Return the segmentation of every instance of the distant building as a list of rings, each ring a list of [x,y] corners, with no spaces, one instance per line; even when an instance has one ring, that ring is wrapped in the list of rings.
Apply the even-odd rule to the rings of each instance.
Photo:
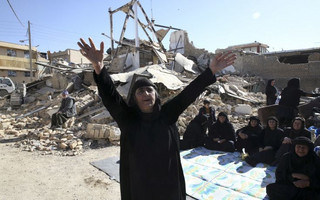
[[[32,47],[32,69],[30,68],[29,51],[29,47],[25,45],[22,45],[11,43],[0,41],[0,76],[6,77],[10,77],[13,82],[18,83],[23,83],[21,81],[30,82],[31,78],[34,80],[38,79],[38,69],[35,63],[37,59],[37,49],[34,47]]]
[[[90,62],[88,59],[83,56],[79,50],[69,49],[67,49],[64,51],[55,52],[51,53],[49,51],[48,56],[50,61],[54,63],[54,62],[63,61],[64,61],[70,64],[70,65],[75,64],[89,64]]]
[[[251,43],[236,45],[227,47],[226,49],[219,49],[215,52],[217,53],[222,51],[235,50],[247,52],[256,53],[261,54],[266,53],[268,52],[267,48],[269,48],[269,46],[265,44],[254,41],[256,42]]]

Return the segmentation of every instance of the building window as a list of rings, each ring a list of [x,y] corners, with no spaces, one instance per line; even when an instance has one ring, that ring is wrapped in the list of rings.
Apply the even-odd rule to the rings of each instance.
[[[9,70],[8,72],[8,76],[11,77],[16,77],[16,71]]]
[[[16,56],[16,51],[12,49],[7,49],[7,56],[9,56],[16,57],[17,55]]]
[[[24,58],[25,58],[29,59],[30,57],[29,51],[24,51]]]
[[[30,71],[26,71],[25,73],[24,71],[25,77],[30,77]]]

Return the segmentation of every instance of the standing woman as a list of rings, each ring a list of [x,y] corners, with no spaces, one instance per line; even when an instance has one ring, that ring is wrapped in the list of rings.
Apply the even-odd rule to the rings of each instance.
[[[235,131],[233,125],[230,123],[226,113],[222,112],[221,111],[218,115],[218,120],[210,127],[208,135],[208,139],[206,144],[206,148],[213,150],[223,151],[230,152],[234,152],[235,150],[235,146],[234,146],[236,138],[235,137]]]
[[[288,81],[287,86],[282,92],[281,95],[281,99],[279,103],[278,111],[277,116],[279,120],[281,127],[284,126],[284,127],[289,126],[295,116],[297,116],[298,112],[298,108],[297,108],[300,102],[300,97],[302,96],[315,97],[320,96],[320,94],[317,94],[307,93],[300,89],[300,79],[298,78],[293,78]]]
[[[81,53],[92,63],[94,70],[93,75],[98,87],[99,94],[103,103],[117,123],[121,131],[120,144],[120,177],[121,199],[126,200],[136,199],[143,200],[182,200],[186,199],[185,182],[180,159],[179,144],[179,136],[176,125],[176,122],[179,116],[204,90],[209,85],[216,82],[215,73],[234,63],[235,55],[231,53],[218,54],[212,61],[209,67],[195,79],[179,94],[172,99],[162,105],[158,96],[155,85],[147,79],[140,79],[135,82],[132,88],[132,101],[128,105],[116,89],[111,78],[103,64],[104,46],[103,42],[100,43],[100,50],[97,50],[91,38],[89,38],[90,46],[81,38],[79,43]]]
[[[263,129],[263,130],[260,136],[259,152],[255,153],[256,154],[251,155],[245,159],[246,162],[253,167],[255,167],[258,163],[262,163],[269,164],[273,163],[275,159],[275,155],[281,144],[281,143],[283,136],[283,130],[279,128],[278,127],[278,121],[276,117],[269,117],[267,121],[267,127]]]
[[[265,90],[266,96],[266,103],[267,105],[271,105],[275,104],[277,97],[277,92],[278,92],[276,87],[274,86],[275,84],[275,79],[269,79]]]

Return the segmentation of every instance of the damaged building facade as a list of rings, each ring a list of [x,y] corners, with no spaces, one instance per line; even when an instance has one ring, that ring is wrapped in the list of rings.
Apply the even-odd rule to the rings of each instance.
[[[250,75],[259,76],[266,80],[271,79],[276,79],[276,85],[280,90],[286,87],[288,80],[295,77],[300,78],[301,82],[300,83],[301,89],[308,92],[316,91],[320,86],[320,81],[319,77],[320,71],[320,48],[305,49],[297,50],[284,51],[274,52],[268,52],[262,53],[246,51],[243,49],[230,48],[224,50],[235,50],[238,52],[237,59],[234,65],[235,69],[242,75]],[[263,91],[265,87],[260,87],[261,91]]]

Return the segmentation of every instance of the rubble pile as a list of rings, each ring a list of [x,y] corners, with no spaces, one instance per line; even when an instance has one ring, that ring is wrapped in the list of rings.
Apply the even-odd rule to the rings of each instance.
[[[86,87],[72,92],[71,95],[76,100],[77,116],[67,121],[63,128],[53,130],[49,129],[51,120],[51,115],[56,112],[59,108],[61,100],[61,91],[45,85],[39,88],[34,88],[28,92],[27,100],[27,104],[23,104],[19,109],[12,109],[8,104],[5,113],[0,116],[0,138],[9,139],[15,138],[13,146],[17,147],[25,151],[38,151],[44,155],[50,154],[66,156],[72,156],[80,154],[92,145],[95,140],[99,144],[107,145],[111,144],[115,145],[119,145],[120,135],[120,131],[108,112],[104,107],[98,95],[96,86]],[[188,124],[198,113],[203,104],[203,100],[207,98],[216,111],[216,115],[222,111],[228,114],[229,119],[236,129],[240,128],[246,125],[249,117],[253,115],[257,115],[257,110],[264,103],[265,95],[261,93],[257,93],[249,92],[245,87],[250,84],[242,77],[234,75],[225,75],[218,78],[217,82],[209,87],[199,98],[182,113],[177,122],[179,133],[182,136],[185,131]],[[185,72],[180,74],[175,72],[175,76],[184,82],[178,90],[171,90],[167,88],[165,84],[158,83],[163,103],[177,94],[196,76],[192,75],[186,76]],[[153,67],[152,73],[157,69]],[[159,71],[164,71],[160,67]]]
[[[184,111],[178,120],[178,129],[181,137],[185,131],[187,126],[192,119],[198,114],[199,110],[203,105],[203,100],[206,99],[210,102],[210,105],[214,107],[216,111],[216,115],[220,112],[226,112],[230,121],[234,126],[236,130],[243,127],[247,125],[250,116],[258,116],[258,109],[263,106],[265,100],[265,94],[249,92],[237,83],[231,82],[233,79],[228,80],[224,77],[226,83],[219,82],[212,85],[211,91],[207,91],[202,94],[197,100]],[[232,96],[225,96],[217,91],[219,87],[229,87],[225,85],[229,85],[233,86],[238,85],[236,88],[244,94],[245,99],[240,99],[236,97]],[[245,81],[241,77],[237,77],[238,82],[240,80]]]

